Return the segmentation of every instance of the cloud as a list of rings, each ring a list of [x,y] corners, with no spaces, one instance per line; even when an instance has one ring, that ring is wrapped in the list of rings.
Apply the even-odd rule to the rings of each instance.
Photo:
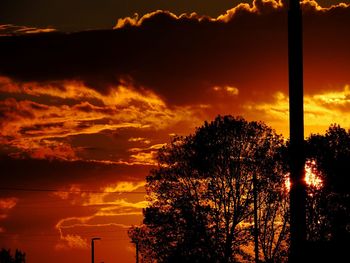
[[[215,91],[219,93],[223,94],[223,96],[230,95],[238,95],[239,93],[239,89],[235,87],[227,86],[222,87],[218,86],[214,86],[213,89]]]
[[[342,8],[346,8],[350,7],[350,4],[349,4],[342,2],[338,3],[334,3],[329,6],[325,7],[321,6],[317,1],[313,0],[304,0],[300,2],[304,11],[305,12],[311,12],[316,10],[318,11],[325,12],[330,11],[336,9]]]
[[[0,89],[1,93],[0,108],[1,120],[0,129],[1,157],[47,159],[73,162],[72,166],[86,164],[90,167],[133,166],[154,165],[154,158],[157,150],[148,147],[170,141],[169,134],[189,134],[205,120],[211,119],[218,114],[242,115],[251,120],[263,120],[288,136],[285,102],[288,88],[286,14],[279,1],[255,1],[253,5],[242,4],[215,18],[208,17],[197,14],[176,15],[169,12],[159,11],[136,17],[130,25],[113,30],[67,33],[41,34],[0,38]],[[350,40],[348,30],[350,7],[341,3],[329,8],[322,8],[313,1],[303,2],[304,11],[304,51],[305,95],[318,105],[324,105],[320,108],[320,115],[332,110],[331,105],[339,113],[347,109],[347,104],[328,105],[315,95],[328,94],[349,83]],[[318,114],[315,106],[313,114]]]
[[[119,29],[124,27],[133,26],[141,26],[145,23],[146,25],[148,22],[153,23],[152,20],[165,19],[184,21],[192,20],[201,23],[201,22],[205,23],[212,22],[212,23],[219,22],[223,22],[227,23],[234,19],[234,18],[242,13],[267,13],[283,7],[282,1],[266,0],[255,0],[252,4],[244,3],[240,3],[236,6],[226,11],[225,14],[222,14],[215,18],[205,15],[200,15],[195,12],[189,13],[184,13],[180,15],[177,15],[169,11],[159,10],[141,16],[136,12],[133,17],[118,18],[116,26],[115,24],[114,29]],[[320,6],[315,2],[315,8]]]
[[[78,235],[66,235],[61,237],[63,242],[58,243],[55,248],[58,250],[67,249],[67,248],[80,249],[87,249],[89,248],[88,241],[85,239]]]
[[[51,233],[60,255],[65,250],[85,248],[90,237],[97,233],[118,233],[126,240],[126,228],[141,221],[141,209],[147,205],[142,194],[145,177],[154,164],[157,151],[174,134],[188,135],[205,120],[209,120],[218,114],[242,115],[249,120],[262,120],[288,136],[288,114],[287,25],[286,12],[277,1],[255,1],[254,5],[242,4],[214,18],[194,13],[186,14],[159,11],[122,19],[114,30],[24,35],[0,37],[0,169],[2,173],[2,186],[13,187],[55,189],[60,191],[31,193],[18,191],[10,194],[19,201],[2,219],[1,230],[15,229],[19,233],[35,233],[44,229]],[[303,2],[304,16],[304,54],[306,135],[311,131],[324,131],[332,121],[345,126],[349,126],[349,96],[350,40],[348,32],[350,8],[342,3],[326,9],[311,1]],[[7,200],[3,206],[9,207],[14,204]],[[114,193],[119,191],[134,192],[134,194]]]
[[[131,137],[128,141],[133,142],[142,142],[146,144],[150,144],[151,143],[149,139],[148,141],[146,138],[139,137],[135,138]]]
[[[287,88],[287,26],[286,11],[281,6],[280,2],[258,0],[251,5],[242,4],[215,18],[193,14],[185,15],[177,15],[164,11],[159,11],[142,16],[127,19],[132,26],[122,26],[119,22],[118,30],[94,31],[67,34],[61,33],[31,37],[6,38],[0,41],[0,73],[14,80],[18,85],[21,92],[39,96],[46,95],[75,100],[84,98],[89,104],[95,98],[103,99],[106,105],[109,96],[102,97],[118,86],[125,86],[126,81],[139,92],[150,91],[169,106],[190,105],[211,105],[215,108],[223,104],[231,104],[231,112],[240,112],[241,108],[232,96],[224,100],[212,87],[234,87],[240,90],[236,100],[271,99],[270,94],[279,90],[285,92]],[[348,83],[348,69],[349,53],[347,49],[350,41],[347,32],[350,8],[340,4],[321,11],[320,7],[309,1],[303,4],[305,11],[304,19],[305,37],[305,86],[315,91],[329,82]],[[49,90],[45,87],[64,81],[73,85],[57,85]],[[32,82],[39,83],[43,86],[30,86]],[[320,74],[326,77],[320,79]]]
[[[127,166],[122,164],[112,164],[100,162],[91,162],[82,160],[69,162],[55,159],[51,160],[39,159],[15,159],[9,158],[0,158],[0,168],[2,172],[2,187],[29,188],[38,188],[38,186],[45,189],[50,189],[69,190],[71,186],[79,187],[83,189],[95,189],[105,185],[112,185],[121,181],[134,182],[138,182],[143,181],[150,168],[142,165]],[[24,196],[29,193],[21,192],[15,192],[18,197]],[[96,178],[98,178],[98,184],[96,184]]]
[[[130,86],[118,86],[110,89],[109,94],[102,94],[80,83],[72,82],[42,86],[36,83],[18,84],[5,77],[0,82],[2,91],[14,96],[18,93],[31,96],[24,100],[20,100],[10,97],[0,102],[0,113],[3,117],[0,129],[2,136],[1,143],[18,149],[19,152],[12,153],[13,157],[25,154],[33,158],[46,159],[58,158],[64,160],[78,160],[81,153],[86,150],[82,147],[73,147],[69,141],[70,137],[83,135],[96,134],[108,131],[114,132],[124,128],[135,128],[140,129],[151,128],[155,130],[164,129],[182,121],[188,121],[192,122],[197,118],[195,109],[188,107],[168,107],[164,101],[152,91],[144,89],[138,90]],[[38,103],[33,101],[36,96],[50,96],[53,100],[57,98],[64,99],[62,104],[52,105],[49,99],[46,103]],[[119,160],[108,160],[116,162]],[[142,141],[149,142],[147,139]]]
[[[10,211],[11,210],[16,206],[19,200],[17,199],[19,198],[11,197],[8,197],[4,198],[0,198],[0,220],[4,220],[8,218]],[[6,228],[2,226],[0,226],[0,233],[4,233],[6,232]]]
[[[334,89],[317,93],[305,95],[304,100],[305,136],[308,136],[311,132],[316,133],[324,133],[330,125],[335,122],[344,127],[348,127],[350,118],[349,110],[350,108],[350,96],[349,85],[346,85],[342,88]],[[274,123],[273,128],[284,123],[288,125],[289,115],[289,100],[287,94],[280,92],[274,93],[274,100],[270,103],[265,103],[247,104],[246,106],[252,115],[258,114],[271,123]]]
[[[58,221],[55,227],[59,231],[61,242],[55,247],[59,249],[64,248],[86,248],[83,245],[86,240],[82,238],[82,234],[77,235],[73,233],[79,233],[79,229],[90,228],[98,232],[100,231],[95,229],[109,228],[113,227],[122,228],[125,230],[129,227],[131,223],[123,223],[123,217],[138,216],[142,215],[141,209],[146,207],[148,203],[144,201],[142,195],[135,199],[135,197],[130,198],[129,194],[143,188],[144,182],[135,183],[127,182],[119,182],[118,184],[106,186],[101,193],[87,193],[79,192],[76,187],[72,188],[72,192],[69,196],[60,194],[61,198],[65,199],[69,198],[74,206],[80,204],[84,207],[93,207],[94,209],[92,214],[88,216],[76,216],[63,218]],[[124,194],[116,194],[116,192],[127,192],[125,197],[120,196]]]
[[[10,24],[3,24],[1,25],[0,26],[0,37],[3,36],[12,36],[29,34],[48,33],[57,31],[53,28],[38,28],[25,26],[21,26]]]
[[[0,210],[9,210],[15,207],[18,201],[18,199],[16,198],[1,198],[0,201]]]

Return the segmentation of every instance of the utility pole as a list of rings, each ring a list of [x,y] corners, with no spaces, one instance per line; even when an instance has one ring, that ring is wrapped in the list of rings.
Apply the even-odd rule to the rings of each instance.
[[[253,175],[253,192],[254,216],[254,247],[255,259],[255,263],[259,263],[259,237],[258,218],[258,198],[257,179],[256,173],[254,170]]]
[[[139,263],[139,244],[138,240],[135,241],[136,253],[136,263]]]
[[[304,179],[304,167],[305,163],[304,142],[303,85],[303,52],[302,29],[302,13],[299,0],[288,0],[288,46],[289,68],[289,102],[290,124],[290,179],[291,183],[290,192],[290,248],[289,263],[303,262],[306,243],[306,214],[305,210],[306,198],[306,185]]]
[[[91,262],[94,263],[94,241],[97,240],[101,240],[101,238],[97,237],[95,237],[91,239]]]

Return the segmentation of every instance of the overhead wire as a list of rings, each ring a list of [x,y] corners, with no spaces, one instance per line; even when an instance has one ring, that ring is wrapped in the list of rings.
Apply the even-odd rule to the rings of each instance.
[[[91,190],[62,190],[58,189],[38,188],[26,188],[6,187],[0,187],[0,191],[11,191],[30,192],[51,192],[70,193],[87,193],[106,194],[146,194],[146,192],[144,191],[111,191]]]

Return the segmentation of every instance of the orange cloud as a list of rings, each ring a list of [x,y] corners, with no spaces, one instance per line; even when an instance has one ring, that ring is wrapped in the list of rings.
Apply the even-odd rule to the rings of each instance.
[[[350,109],[350,92],[349,85],[345,85],[343,89],[324,91],[320,93],[309,94],[305,94],[304,99],[305,137],[309,136],[311,132],[316,133],[324,133],[330,124],[335,122],[344,127],[348,127],[350,118],[350,114],[348,109]],[[250,103],[245,105],[248,112],[250,112],[251,116],[258,114],[276,129],[284,134],[289,134],[289,100],[287,95],[281,91],[274,94],[274,99],[272,102],[262,103]]]
[[[157,16],[164,15],[169,17],[174,20],[195,20],[199,22],[223,22],[227,23],[231,21],[238,15],[245,12],[261,14],[261,13],[266,14],[275,10],[283,8],[283,0],[254,0],[251,4],[245,3],[240,3],[236,6],[226,11],[226,13],[214,18],[208,16],[200,15],[194,12],[189,14],[185,13],[180,15],[177,15],[168,11],[159,10],[146,14],[141,17],[136,12],[133,17],[127,17],[118,19],[114,29],[119,29],[128,26],[140,26],[150,20]],[[329,11],[333,9],[340,8],[346,8],[350,6],[349,4],[344,3],[340,3],[334,4],[328,7],[322,7],[319,3],[314,0],[305,0],[301,1],[302,7],[305,11],[320,11],[324,12]]]
[[[304,11],[313,11],[315,10],[325,12],[329,11],[333,9],[342,8],[346,8],[350,7],[350,4],[345,3],[341,3],[333,4],[328,7],[322,7],[317,1],[313,0],[304,0],[300,2]]]
[[[139,137],[136,138],[132,137],[127,141],[134,142],[143,142],[145,144],[150,144],[151,142],[151,141],[145,138]]]
[[[13,197],[14,198],[1,198],[0,201],[0,209],[3,210],[9,210],[15,207],[18,202],[18,199]]]
[[[57,250],[68,249],[88,249],[89,247],[87,239],[82,238],[81,236],[77,235],[67,234],[69,235],[61,236],[62,241],[58,243],[55,247]]]
[[[3,220],[7,218],[9,214],[11,209],[12,209],[16,206],[18,202],[18,198],[12,197],[8,198],[0,198],[0,220]],[[6,231],[5,227],[0,226],[0,233],[2,233],[6,232]]]
[[[103,187],[100,192],[85,192],[81,191],[80,187],[76,185],[72,185],[69,191],[59,192],[55,195],[65,200],[69,200],[72,205],[82,206],[87,208],[91,208],[91,214],[87,216],[77,216],[67,217],[59,220],[55,227],[59,232],[61,241],[56,246],[57,249],[77,248],[86,248],[87,239],[82,236],[82,234],[77,234],[79,228],[93,228],[118,227],[127,230],[131,223],[126,225],[122,219],[124,217],[137,216],[141,217],[142,213],[142,209],[146,207],[148,203],[143,199],[143,195],[134,196],[129,194],[135,191],[144,191],[144,181],[134,183],[125,181]]]
[[[226,11],[226,14],[220,15],[216,18],[212,18],[208,16],[200,15],[194,12],[189,14],[185,13],[180,15],[179,16],[175,14],[168,11],[159,10],[143,15],[145,16],[140,17],[136,12],[133,17],[127,17],[118,19],[117,23],[113,29],[118,29],[122,28],[126,26],[140,26],[147,21],[152,19],[157,16],[161,15],[165,15],[169,17],[174,20],[195,20],[199,22],[224,22],[226,23],[232,20],[238,14],[242,12],[258,13],[263,12],[265,13],[269,10],[273,10],[283,7],[282,1],[268,0],[254,0],[251,5],[246,3],[240,3],[236,6]]]
[[[4,154],[22,159],[6,159],[2,164],[7,175],[7,183],[15,183],[8,179],[16,173],[17,183],[28,177],[36,179],[28,184],[44,183],[63,190],[49,196],[64,205],[64,216],[59,210],[47,225],[60,234],[56,249],[86,248],[90,237],[97,233],[120,231],[127,242],[126,227],[142,220],[141,209],[147,205],[143,193],[144,177],[155,160],[157,150],[175,134],[189,134],[197,126],[219,114],[241,115],[250,120],[262,120],[288,137],[287,55],[286,14],[280,2],[269,0],[240,5],[215,18],[192,14],[177,15],[164,11],[119,20],[115,30],[38,36],[37,42],[30,37],[11,38],[1,41],[0,90],[3,99],[0,103],[0,143]],[[334,121],[348,127],[349,121],[349,75],[347,20],[349,7],[345,3],[324,8],[312,1],[303,1],[305,19],[305,135],[318,131],[322,132]],[[82,192],[84,188],[96,189],[103,185],[98,192]],[[7,220],[10,210],[4,210],[0,218]],[[47,219],[40,217],[37,229]],[[25,46],[17,39],[27,40]],[[120,180],[118,184],[107,184]],[[77,44],[84,48],[76,49]],[[27,157],[37,158],[30,161]]]
[[[226,86],[222,87],[218,86],[214,86],[213,89],[215,91],[221,93],[225,96],[226,95],[232,96],[237,95],[239,95],[239,89],[235,87],[231,86]]]
[[[53,85],[42,86],[36,83],[19,84],[12,82],[7,78],[1,78],[0,83],[2,92],[19,93],[34,96],[41,96],[48,95],[55,98],[65,99],[60,105],[43,104],[28,100],[17,100],[13,98],[8,98],[0,102],[0,111],[4,117],[0,127],[1,143],[20,149],[33,158],[56,158],[66,160],[78,160],[81,148],[74,148],[68,143],[62,140],[69,137],[86,134],[96,134],[107,130],[111,131],[123,128],[135,128],[142,129],[151,127],[156,130],[165,128],[181,121],[192,121],[197,119],[195,110],[190,107],[175,107],[169,108],[163,100],[150,90],[137,90],[130,86],[120,86],[112,88],[108,94],[102,94],[77,82],[62,83],[60,87]],[[78,98],[91,101],[78,101],[72,105],[65,105],[65,100]],[[146,144],[150,142],[146,139],[142,141]],[[133,159],[140,160],[136,155]],[[133,142],[138,141],[132,138]]]
[[[0,25],[0,36],[11,36],[27,34],[32,34],[45,33],[54,32],[57,30],[53,28],[39,28],[24,26],[19,26],[11,24],[2,24],[4,25]]]

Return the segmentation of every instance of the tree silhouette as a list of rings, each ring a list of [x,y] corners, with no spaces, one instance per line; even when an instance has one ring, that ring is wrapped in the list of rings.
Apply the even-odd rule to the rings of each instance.
[[[150,255],[159,262],[233,262],[244,259],[252,260],[252,255],[247,249],[253,242],[252,234],[254,214],[254,177],[256,181],[259,213],[259,227],[264,235],[260,240],[263,253],[269,260],[282,256],[279,252],[286,230],[286,206],[273,212],[282,197],[277,198],[276,193],[282,189],[283,167],[276,157],[284,141],[270,128],[260,122],[248,122],[242,118],[235,118],[231,116],[218,117],[213,121],[205,124],[196,130],[195,134],[185,137],[176,137],[171,143],[160,150],[158,156],[158,168],[152,171],[148,177],[146,187],[150,204],[144,211],[144,224],[139,228],[130,229],[129,235],[135,241],[142,243],[139,247],[141,255]],[[264,191],[268,188],[277,190]],[[261,209],[268,211],[264,214]]]
[[[0,263],[25,263],[25,253],[20,251],[21,250],[16,249],[14,257],[11,253],[11,250],[9,249],[2,248],[0,252]]]
[[[259,194],[258,220],[259,238],[263,258],[265,262],[286,262],[288,257],[289,245],[289,194],[285,176],[281,176],[281,174],[286,174],[284,166],[282,172],[275,173],[274,176],[269,178],[268,182],[261,186]]]
[[[314,134],[309,137],[307,141],[307,157],[311,159],[315,160],[315,164],[322,177],[323,185],[322,189],[317,190],[309,189],[307,208],[308,232],[308,239],[313,242],[316,250],[323,250],[323,254],[327,252],[325,256],[329,256],[332,260],[336,260],[337,257],[343,261],[346,251],[350,245],[350,233],[349,229],[350,223],[350,193],[349,186],[350,180],[348,170],[350,158],[350,131],[347,131],[338,125],[331,125],[325,135]]]

